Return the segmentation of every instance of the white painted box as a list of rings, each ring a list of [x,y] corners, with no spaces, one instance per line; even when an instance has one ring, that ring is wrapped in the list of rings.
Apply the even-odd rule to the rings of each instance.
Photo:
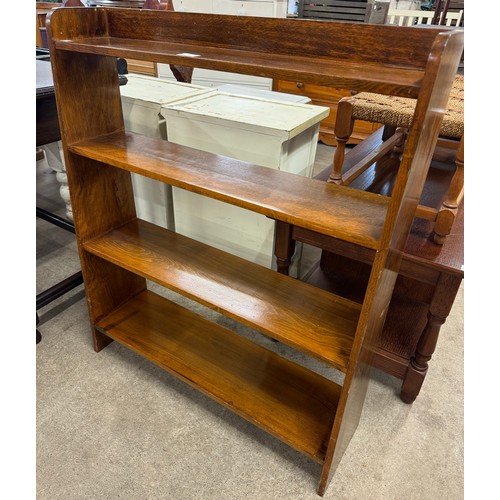
[[[329,115],[330,108],[275,99],[265,99],[253,96],[245,96],[222,92],[210,93],[162,106],[162,113],[166,120],[168,141],[251,163],[308,177],[312,174],[317,145],[320,121]],[[177,188],[172,188],[176,232],[180,233],[267,267],[275,269],[274,248],[274,221],[261,215]],[[299,269],[301,246],[298,245],[290,273],[295,276]]]
[[[127,85],[120,86],[121,98],[125,129],[129,131],[152,137],[166,139],[166,123],[161,110],[163,105],[194,96],[214,91],[205,87],[177,82],[168,81],[143,75],[127,74]],[[162,183],[136,174],[132,174],[132,179],[136,208],[138,217],[166,228],[174,229],[171,187]]]
[[[308,97],[294,94],[291,94],[264,89],[260,89],[252,86],[232,84],[223,84],[217,87],[217,91],[230,93],[234,95],[240,95],[257,97],[267,99],[273,99],[282,101],[286,101],[298,103],[308,103],[312,100]]]

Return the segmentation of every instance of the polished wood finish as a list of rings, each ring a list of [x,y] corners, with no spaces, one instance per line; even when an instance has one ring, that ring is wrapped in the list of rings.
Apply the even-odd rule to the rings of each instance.
[[[340,386],[311,371],[291,362],[213,322],[207,320],[151,292],[145,292],[133,298],[96,324],[99,330],[157,364],[235,412],[269,432],[319,463],[323,463],[326,444],[339,397]]]
[[[118,132],[71,144],[68,149],[73,153],[120,168],[212,198],[263,214],[268,217],[311,229],[318,232],[345,239],[370,248],[379,248],[382,228],[387,213],[388,199],[371,193],[353,190],[300,177],[290,173],[259,166],[156,139],[129,132]],[[330,207],[329,211],[325,214],[325,207]]]
[[[275,80],[273,84],[273,90],[288,93],[307,96],[311,99],[311,104],[330,107],[330,115],[320,122],[319,141],[331,146],[338,146],[334,131],[338,102],[343,98],[351,95],[351,88],[334,88],[291,81]],[[337,21],[366,22],[370,16],[372,4],[366,1],[332,0],[323,1],[319,3],[308,0],[299,0],[298,17],[303,18]],[[357,121],[348,139],[348,144],[357,144],[366,138],[380,126],[373,123]]]
[[[115,338],[127,345],[132,337],[146,358],[158,362],[169,349],[157,341],[158,322],[167,330],[172,313],[157,321],[157,308],[134,301],[145,293],[145,275],[257,328],[274,324],[272,335],[298,347],[300,342],[286,311],[298,305],[308,293],[297,280],[268,271],[259,274],[247,263],[232,260],[226,277],[224,267],[188,252],[185,242],[136,221],[130,171],[264,214],[287,226],[298,226],[330,238],[341,238],[375,253],[367,289],[348,356],[343,360],[345,375],[341,390],[322,380],[332,395],[325,404],[330,409],[315,430],[301,428],[310,444],[298,443],[287,423],[273,424],[268,416],[260,421],[257,408],[242,410],[239,402],[235,407],[258,425],[323,463],[318,491],[322,496],[360,419],[368,379],[372,348],[382,328],[401,260],[401,252],[407,237],[430,160],[428,153],[437,139],[446,90],[450,88],[463,46],[463,34],[427,29],[237,16],[211,15],[127,9],[57,9],[48,20],[56,92],[73,208],[96,351],[112,338],[112,323],[124,321],[126,333],[117,333]],[[333,185],[200,152],[124,132],[117,79],[111,63],[116,55],[172,64],[200,67],[317,84],[418,97],[415,118],[406,146],[401,168],[389,198]],[[330,332],[346,332],[338,323],[353,321],[353,303],[331,293],[325,312]],[[304,335],[323,347],[331,344],[330,333],[321,334],[322,314],[316,317],[314,308],[307,306],[302,321],[321,328],[306,326]],[[230,370],[269,378],[268,370],[248,355],[249,348],[239,344],[234,355],[242,366]],[[239,388],[219,382],[222,394],[209,393],[221,402],[240,401]],[[281,405],[297,409],[298,394],[277,383]],[[183,359],[191,358],[192,343],[187,339],[175,347]],[[297,373],[299,392],[310,391],[307,381],[314,377],[305,368],[307,375]],[[211,385],[211,374],[206,373],[193,383],[201,392]],[[213,256],[220,263],[221,254],[189,241],[188,246]],[[337,310],[340,303],[348,315],[330,318],[328,309]],[[234,346],[229,336],[216,334],[217,342]],[[315,354],[318,350],[307,340],[299,348]],[[132,318],[138,309],[142,316],[136,323]],[[165,261],[177,263],[164,272]],[[231,300],[242,301],[232,309]],[[251,318],[254,301],[259,305]],[[225,286],[226,299],[219,299]],[[183,379],[190,371],[178,374]]]
[[[182,65],[270,77],[296,80],[335,87],[417,97],[421,86],[430,49],[439,31],[430,28],[410,30],[393,26],[324,22],[318,30],[318,23],[293,19],[260,18],[258,23],[251,17],[198,14],[171,12],[162,12],[161,23],[155,20],[156,11],[125,9],[87,9],[79,16],[86,29],[77,35],[70,30],[67,39],[58,38],[55,42],[56,50],[105,55],[117,55],[167,63],[174,62]],[[187,30],[192,23],[196,23],[196,34]],[[324,39],[335,39],[335,44],[326,45]],[[355,50],[353,40],[358,40],[360,45]],[[296,36],[289,37],[292,28]]]
[[[266,268],[146,222],[137,220],[84,244],[85,250],[155,282],[256,329],[263,333],[321,360],[345,373],[360,309],[358,304],[332,295],[314,287],[290,280],[282,275]],[[191,276],[188,283],[185,275]]]
[[[62,2],[36,2],[36,22],[37,26],[36,33],[36,46],[42,48],[47,48],[48,46],[46,27],[46,17],[49,12],[56,8],[67,7],[84,7],[84,4],[79,0],[62,0]]]
[[[373,347],[374,354],[373,365],[391,375],[402,379],[401,398],[405,403],[412,403],[417,398],[425,378],[439,335],[440,328],[449,314],[464,276],[464,204],[463,199],[457,211],[455,223],[444,244],[440,247],[433,242],[433,221],[415,218],[406,245],[383,331],[378,341]],[[324,248],[319,262],[304,279],[309,283],[355,301],[362,303],[369,277],[370,267],[374,257],[373,251],[312,233],[295,227],[291,238]],[[436,205],[445,200],[449,184],[454,175],[454,154],[446,147],[437,147],[421,198],[426,203]],[[387,157],[354,181],[355,188],[387,193],[387,186],[392,185],[395,169]],[[331,172],[327,168],[315,177],[326,182]],[[375,145],[381,140],[372,140]]]
[[[192,79],[193,69],[194,68],[186,66],[170,65],[169,67],[177,81],[187,83],[191,83]],[[174,6],[172,0],[145,0],[142,8],[145,9],[157,10],[174,11]],[[153,76],[158,76],[157,64],[155,62],[155,75]]]

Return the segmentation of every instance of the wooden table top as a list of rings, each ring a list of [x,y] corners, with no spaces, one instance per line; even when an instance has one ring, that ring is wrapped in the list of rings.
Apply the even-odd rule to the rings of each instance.
[[[415,219],[405,249],[405,259],[420,264],[434,267],[444,271],[463,276],[464,274],[464,201],[462,201],[450,234],[446,238],[445,242],[442,246],[434,243],[431,236],[434,222],[422,219]]]

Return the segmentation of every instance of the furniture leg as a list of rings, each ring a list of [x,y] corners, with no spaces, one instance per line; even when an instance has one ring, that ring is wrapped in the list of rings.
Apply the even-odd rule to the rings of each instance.
[[[37,344],[41,341],[42,337],[40,332],[39,331],[37,327],[36,329],[36,344]],[[39,319],[38,313],[36,313],[36,325],[38,325],[40,320]]]
[[[403,380],[400,398],[406,403],[413,403],[418,395],[428,370],[428,364],[435,350],[437,343],[441,326],[444,324],[451,310],[455,298],[461,283],[461,279],[454,276],[442,274],[437,284],[429,307],[427,324],[418,342],[415,354],[411,359],[405,376]]]
[[[392,157],[399,157],[400,154],[402,154],[404,148],[404,144],[406,139],[407,134],[407,130],[403,127],[397,127],[394,133],[398,135],[397,140],[393,147],[391,154]]]
[[[451,181],[450,186],[445,199],[440,208],[437,215],[434,231],[434,242],[438,244],[443,244],[451,229],[457,214],[459,205],[464,195],[464,136],[462,136],[456,155],[456,171]]]
[[[344,164],[346,143],[347,143],[353,131],[354,121],[352,118],[352,105],[349,99],[343,99],[338,103],[337,117],[334,130],[335,138],[337,142],[337,146],[335,150],[333,162],[333,169],[328,181],[339,185],[343,184],[342,175],[342,168]]]
[[[276,257],[277,269],[278,272],[283,274],[288,275],[291,262],[295,249],[295,241],[292,237],[293,226],[289,224],[276,220],[275,223],[275,245],[274,252]]]
[[[69,192],[66,170],[62,153],[62,144],[60,140],[43,146],[42,147],[45,151],[46,160],[51,169],[56,172],[56,178],[60,185],[59,193],[65,204],[66,208],[66,215],[69,220],[73,222],[73,215]]]

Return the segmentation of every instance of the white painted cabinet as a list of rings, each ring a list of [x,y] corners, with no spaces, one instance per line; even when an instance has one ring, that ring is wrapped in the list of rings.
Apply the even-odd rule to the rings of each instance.
[[[287,2],[283,1],[263,0],[213,0],[213,13],[231,15],[237,15],[263,17],[286,17],[287,13]]]
[[[193,96],[212,91],[204,87],[169,81],[142,75],[129,74],[127,84],[120,86],[124,122],[126,130],[151,137],[166,139],[167,135],[165,120],[161,111],[162,105]],[[140,218],[170,229],[174,229],[171,188],[167,185],[140,175],[132,174],[132,180],[137,213]]]
[[[217,92],[198,96],[162,106],[162,114],[166,119],[168,141],[302,176],[311,177],[318,142],[319,122],[329,114],[330,108],[281,100],[275,100]],[[172,190],[175,226],[177,232],[270,268],[274,267],[274,221],[254,212],[233,206],[174,187]],[[290,273],[297,276],[302,247],[298,244]]]
[[[173,0],[174,10],[178,12],[183,12],[206,13],[213,13],[212,2],[214,0]]]
[[[225,84],[234,84],[243,85],[264,90],[272,90],[272,79],[265,78],[256,76],[209,70],[201,68],[194,68],[192,79],[193,84],[211,88],[215,88]],[[158,71],[159,77],[172,81],[176,81],[168,65],[158,64]]]
[[[288,0],[173,0],[174,8],[177,11],[231,15],[287,18],[287,12]],[[246,75],[195,68],[193,72],[192,83],[209,87],[217,87],[224,84],[241,84],[265,90],[272,90],[272,79]],[[169,80],[176,81],[168,65],[158,63],[158,76]]]

